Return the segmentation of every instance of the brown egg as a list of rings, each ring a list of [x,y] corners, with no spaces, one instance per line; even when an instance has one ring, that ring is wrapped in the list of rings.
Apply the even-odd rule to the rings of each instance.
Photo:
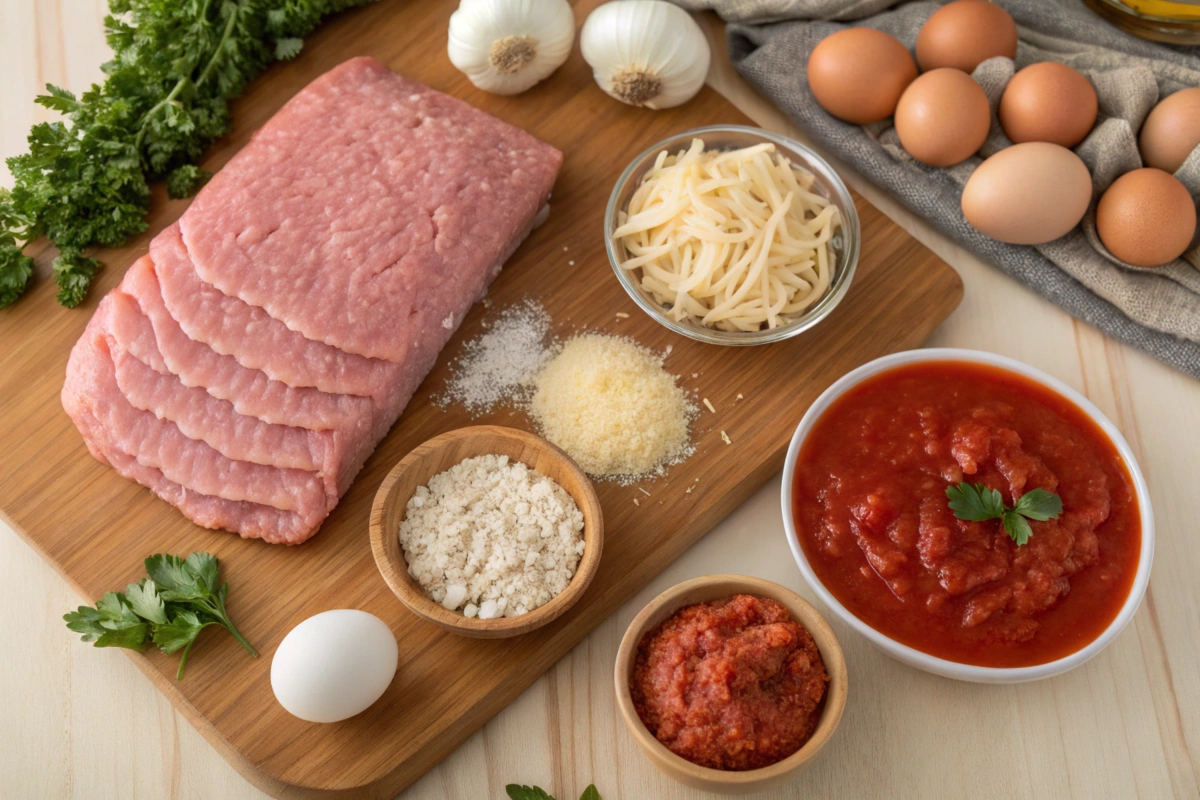
[[[957,0],[942,7],[931,15],[919,32],[915,45],[916,59],[923,71],[944,67],[954,68],[970,73],[983,61],[996,56],[1015,58],[1017,46],[1017,28],[1011,15],[1000,6],[986,0]]]
[[[934,167],[947,167],[961,162],[976,152],[986,139],[990,125],[990,111],[987,98],[982,88],[965,72],[951,68],[939,68],[923,74],[912,82],[901,97],[895,112],[896,131],[905,150],[917,160]]]
[[[1087,78],[1072,68],[1056,62],[1041,62],[1026,67],[1015,74],[1006,87],[999,106],[999,119],[1007,137],[1015,143],[1038,141],[1048,142],[1071,148],[1080,143],[1092,129],[1098,112],[1098,103],[1095,89]]]
[[[917,75],[916,66],[908,50],[895,38],[883,32],[867,28],[849,28],[830,35],[817,45],[809,57],[807,72],[809,86],[820,105],[833,116],[854,124],[864,124],[881,120],[891,116],[902,93]]]
[[[961,199],[961,207],[966,220],[980,232],[995,239],[1014,244],[1041,244],[1061,237],[1077,225],[1089,206],[1092,194],[1091,176],[1085,164],[1074,152],[1058,145],[1041,142],[1029,142],[1005,148],[981,163],[974,171],[964,187]]]
[[[1194,202],[1184,184],[1166,172],[1155,168],[1141,168],[1122,175],[1103,193],[1096,210],[1097,231],[1106,248],[1117,258],[1135,266],[1154,267],[1163,265],[1180,257],[1189,246],[1195,234],[1197,216]]]
[[[1176,172],[1200,141],[1200,88],[1190,88],[1175,92],[1157,104],[1146,118],[1139,139],[1141,154],[1146,165],[1172,173]]]

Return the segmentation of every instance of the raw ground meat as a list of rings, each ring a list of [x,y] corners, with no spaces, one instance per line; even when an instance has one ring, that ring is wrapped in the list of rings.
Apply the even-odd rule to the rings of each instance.
[[[294,388],[269,378],[262,371],[243,368],[235,359],[217,353],[207,346],[189,338],[170,315],[163,302],[153,264],[147,256],[130,267],[118,289],[133,299],[152,326],[157,348],[168,369],[179,377],[186,386],[201,386],[215,396],[233,403],[238,412],[277,424],[288,424],[318,430],[370,430],[371,402],[368,398],[331,394],[310,388]]]
[[[393,73],[373,58],[353,58],[320,77],[286,104],[206,186],[179,222],[185,244],[199,277],[226,293],[263,308],[293,330],[351,353],[404,362],[415,343],[440,326],[452,331],[461,321],[464,299],[473,302],[527,233],[547,200],[563,156],[556,148],[463,102]]]
[[[111,465],[119,474],[146,487],[159,497],[179,509],[192,521],[202,527],[234,531],[246,538],[259,538],[274,544],[298,544],[311,536],[311,527],[294,513],[252,503],[229,501],[188,490],[165,478],[159,470],[141,464],[132,456],[112,445],[107,428],[97,421],[85,407],[78,407],[71,416],[82,433],[89,450],[98,461]]]
[[[310,340],[272,317],[263,309],[227,295],[198,278],[175,223],[160,233],[151,243],[150,252],[166,308],[189,338],[208,345],[217,352],[235,358],[242,366],[263,371],[268,377],[295,387],[312,387],[331,393],[368,396],[383,403],[401,368],[397,363],[350,354],[323,343]]]
[[[81,408],[86,409],[93,419],[104,426],[113,445],[135,457],[140,463],[160,470],[166,478],[186,488],[227,500],[252,502],[294,512],[310,525],[319,525],[336,499],[327,498],[323,484],[313,472],[275,468],[228,459],[206,444],[184,436],[173,422],[160,419],[129,404],[118,387],[103,325],[106,315],[96,315],[74,348],[68,366],[69,379],[64,386],[63,401],[69,415]]]
[[[215,398],[199,387],[184,387],[175,376],[159,373],[122,349],[114,337],[109,335],[108,342],[115,369],[116,379],[123,395],[134,407],[175,423],[187,437],[203,441],[229,458],[270,466],[299,469],[327,475],[327,443],[318,432],[302,428],[267,423],[237,413],[228,402]],[[336,467],[331,471],[332,483],[336,483]]]
[[[175,505],[197,523],[289,545],[311,537],[398,417],[471,307],[540,217],[561,162],[561,152],[518,129],[363,58],[349,61],[319,79],[293,98],[205,188],[177,224],[165,229],[104,302],[71,355],[62,401],[94,455]]]

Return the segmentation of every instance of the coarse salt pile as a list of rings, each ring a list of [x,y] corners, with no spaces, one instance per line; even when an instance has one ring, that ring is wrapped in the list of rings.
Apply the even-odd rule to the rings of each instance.
[[[458,402],[473,415],[486,413],[505,400],[516,400],[518,404],[528,400],[529,386],[534,376],[553,353],[545,344],[550,335],[551,319],[542,306],[534,300],[527,301],[505,309],[482,335],[467,343],[443,394],[437,401],[442,405]]]
[[[585,549],[583,516],[572,497],[550,478],[504,456],[486,455],[467,459],[430,479],[427,486],[419,486],[407,505],[405,518],[398,531],[410,574],[433,600],[450,610],[462,609],[465,616],[483,619],[519,616],[548,602],[567,587]]]

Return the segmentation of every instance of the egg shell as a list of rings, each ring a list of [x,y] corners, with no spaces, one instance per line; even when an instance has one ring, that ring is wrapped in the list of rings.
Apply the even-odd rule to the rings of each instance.
[[[939,68],[923,74],[911,83],[902,96],[896,108],[894,124],[902,145],[912,157],[933,167],[947,167],[959,163],[978,151],[987,137],[991,120],[989,104],[985,92],[967,73],[951,68]]]
[[[273,656],[271,667],[271,685],[277,700],[291,714],[306,721],[326,723],[339,721],[358,715],[378,700],[392,681],[398,665],[398,647],[392,630],[376,616],[359,610],[341,609],[319,613],[301,622],[286,635]]]
[[[1139,140],[1142,157],[1146,165],[1171,173],[1176,172],[1200,142],[1200,88],[1188,88],[1169,95],[1155,106],[1147,117],[1142,127]]]
[[[953,68],[970,73],[981,63],[989,58],[1000,56],[1015,58],[1017,47],[1017,28],[1012,16],[1000,6],[986,0],[955,0],[934,12],[920,30],[915,45],[916,59],[922,70],[927,71],[939,68]]]
[[[1141,168],[1122,175],[1103,194],[1097,206],[1096,215],[1097,232],[1105,246],[1117,259],[1142,268],[1162,266],[1180,257],[1187,249],[1195,235],[1197,216],[1194,202],[1186,187],[1169,173],[1155,168]]]
[[[917,75],[916,65],[909,51],[898,40],[886,33],[868,28],[848,28],[832,34],[819,43],[809,56],[807,75],[809,86],[819,104],[828,112],[839,119],[856,124],[865,124],[881,120],[891,116],[902,93]]]
[[[1001,125],[1008,138],[1015,143],[1034,142],[1048,142],[1071,148],[1080,143],[1092,129],[1098,113],[1098,99],[1094,88],[1087,78],[1069,66],[1055,62],[1040,62],[1026,67],[1016,73],[1006,86],[999,105],[999,117]]]
[[[1059,145],[1039,141],[1010,146],[985,160],[974,171],[963,190],[961,208],[968,222],[979,231],[995,239],[1012,244],[1039,244],[1059,238],[1080,222],[1090,203],[1093,185],[1087,167],[1075,153]]]

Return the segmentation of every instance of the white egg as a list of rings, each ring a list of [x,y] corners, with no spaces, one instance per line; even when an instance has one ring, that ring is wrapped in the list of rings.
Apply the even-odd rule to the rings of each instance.
[[[392,681],[398,664],[398,647],[391,629],[376,616],[359,610],[342,609],[323,612],[301,622],[286,635],[273,657],[271,668],[271,685],[277,700],[287,711],[303,720],[314,722],[337,722],[359,714],[379,699]]]

